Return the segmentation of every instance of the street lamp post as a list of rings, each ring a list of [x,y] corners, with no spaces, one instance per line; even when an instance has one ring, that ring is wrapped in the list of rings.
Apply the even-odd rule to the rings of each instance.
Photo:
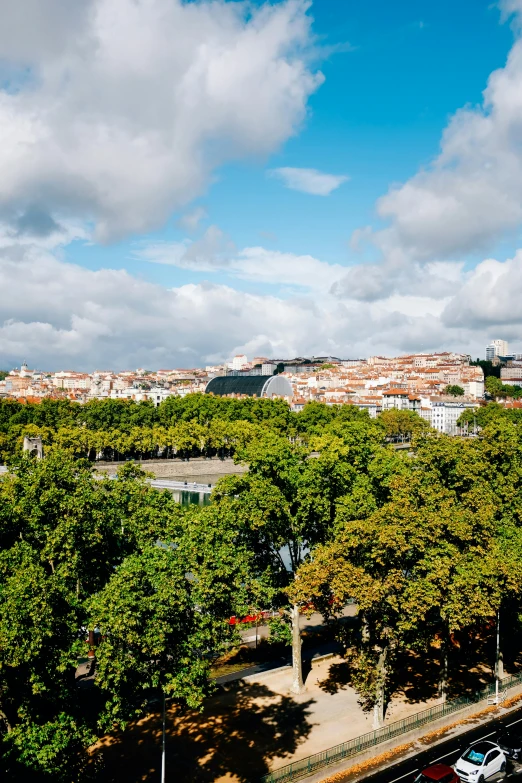
[[[166,757],[166,712],[165,697],[165,693],[166,692],[162,691],[163,695],[163,703],[162,726],[162,752],[161,775],[161,783],[165,783]]]
[[[499,695],[500,667],[500,607],[497,613],[496,636],[496,654],[495,677],[495,704],[499,704]]]

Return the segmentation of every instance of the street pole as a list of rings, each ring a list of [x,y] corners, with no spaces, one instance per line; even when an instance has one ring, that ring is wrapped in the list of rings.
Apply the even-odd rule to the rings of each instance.
[[[495,678],[495,704],[499,704],[499,672],[500,650],[500,608],[497,613],[496,645],[496,655]]]
[[[165,783],[166,754],[166,716],[165,697],[165,693],[163,690],[163,705],[162,728],[162,753],[161,776],[161,783]]]

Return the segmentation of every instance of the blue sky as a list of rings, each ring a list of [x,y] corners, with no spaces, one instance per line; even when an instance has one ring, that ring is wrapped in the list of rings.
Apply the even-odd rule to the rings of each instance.
[[[478,354],[489,339],[503,337],[522,350],[519,315],[501,293],[508,290],[515,303],[522,277],[518,255],[522,199],[518,86],[520,79],[518,22],[522,1],[377,0],[371,4],[345,0],[255,2],[248,11],[242,3],[123,0],[51,0],[44,18],[36,0],[21,0],[0,32],[0,113],[6,129],[0,152],[1,289],[0,305],[0,353],[8,363],[26,357],[39,366],[131,366],[150,362],[197,365],[225,360],[237,350],[273,355],[333,352],[348,356],[450,348]],[[339,177],[338,186],[320,195],[284,186],[290,176],[310,181],[310,171]],[[13,74],[31,74],[12,90]],[[23,21],[32,13],[37,23],[30,32]],[[97,41],[88,59],[84,52]]]
[[[504,65],[514,37],[508,24],[499,24],[499,10],[487,0],[440,1],[402,0],[396,3],[379,0],[370,4],[346,0],[318,0],[309,9],[319,47],[317,64],[326,79],[309,101],[307,116],[297,133],[270,156],[228,164],[215,171],[215,181],[194,203],[203,207],[209,216],[200,225],[218,224],[239,247],[261,245],[291,253],[310,254],[327,262],[343,264],[357,263],[360,257],[348,247],[352,232],[361,226],[379,224],[374,204],[393,182],[403,182],[438,155],[441,134],[449,118],[461,106],[480,103],[489,73]],[[148,240],[141,234],[119,243],[106,245],[73,244],[66,256],[96,270],[110,265],[129,269],[148,280],[170,286],[209,276],[134,260],[133,243]],[[350,180],[326,198],[286,189],[277,180],[267,177],[267,170],[283,166],[306,167],[349,176]],[[187,236],[173,218],[149,236],[153,241],[180,241]],[[212,280],[225,280],[227,275],[215,274]]]

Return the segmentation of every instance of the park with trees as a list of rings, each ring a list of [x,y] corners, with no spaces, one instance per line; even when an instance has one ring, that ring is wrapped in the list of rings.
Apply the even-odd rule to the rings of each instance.
[[[380,725],[389,699],[413,659],[434,672],[441,699],[470,687],[462,665],[478,650],[491,658],[495,623],[500,616],[504,662],[512,672],[522,665],[522,423],[517,411],[492,403],[477,411],[479,437],[461,438],[438,434],[414,413],[390,410],[375,420],[352,406],[333,408],[314,402],[294,414],[282,400],[226,399],[192,395],[168,400],[157,408],[145,403],[44,401],[40,406],[0,401],[0,451],[9,470],[0,479],[0,767],[6,780],[104,780],[88,751],[99,737],[124,728],[166,698],[197,711],[213,691],[212,664],[242,642],[230,618],[272,609],[271,637],[293,649],[293,692],[303,691],[299,616],[317,609],[341,644],[351,682],[363,706]],[[123,462],[114,481],[95,472],[95,457],[110,450],[122,456],[229,456],[248,466],[248,472],[220,479],[207,506],[180,506],[169,492],[153,489],[133,459]],[[29,433],[42,436],[46,455],[41,461],[22,453],[20,438]],[[356,602],[355,622],[343,623],[341,613],[348,601]],[[89,685],[77,676],[78,663],[92,661]],[[398,433],[410,439],[410,449],[396,450],[390,442]]]

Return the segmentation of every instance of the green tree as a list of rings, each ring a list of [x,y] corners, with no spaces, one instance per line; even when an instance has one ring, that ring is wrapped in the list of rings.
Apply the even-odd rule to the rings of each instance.
[[[496,398],[505,395],[505,390],[502,383],[500,379],[493,376],[487,376],[485,383],[485,390],[491,397]]]
[[[184,699],[192,707],[199,707],[208,681],[209,662],[204,658],[208,648],[194,642],[196,610],[191,598],[190,585],[183,562],[173,547],[150,544],[138,552],[131,554],[121,563],[101,590],[93,596],[89,603],[90,626],[99,628],[103,638],[97,650],[96,684],[106,696],[98,721],[102,730],[111,730],[115,723],[124,726],[127,721],[143,713],[149,700],[154,697],[159,689],[176,698]]]
[[[450,384],[445,387],[444,392],[445,394],[456,397],[464,396],[464,390],[461,386],[454,384]]]
[[[426,434],[430,431],[430,425],[415,412],[406,410],[391,409],[382,412],[379,416],[377,422],[383,427],[386,437],[390,438],[395,437],[402,437],[408,440]]]
[[[500,364],[495,365],[489,360],[482,360],[478,359],[470,362],[470,366],[480,366],[484,373],[484,377],[493,376],[500,378],[500,371],[501,369]]]
[[[43,460],[20,457],[0,479],[0,740],[7,779],[70,780],[79,778],[85,758],[82,752],[103,730],[134,718],[159,688],[194,706],[200,704],[203,693],[208,690],[208,666],[216,648],[223,650],[233,639],[226,618],[244,609],[245,574],[240,548],[225,540],[204,543],[205,522],[187,516],[169,492],[158,492],[145,483],[146,475],[130,463],[121,468],[116,480],[100,479],[87,461],[74,459],[69,452],[49,450]],[[97,624],[104,634],[97,649],[95,679],[91,689],[79,689],[75,675],[79,656],[87,653],[86,635]],[[211,595],[210,586],[221,584],[224,588]]]
[[[289,601],[287,590],[293,582],[299,568],[313,548],[333,537],[337,505],[345,500],[351,509],[359,503],[368,503],[373,489],[370,475],[375,467],[375,476],[383,467],[379,460],[380,450],[388,454],[380,445],[380,431],[368,422],[340,422],[337,431],[312,440],[308,448],[291,444],[285,439],[270,436],[254,441],[235,457],[249,463],[249,473],[221,480],[215,490],[214,501],[217,524],[223,529],[235,529],[237,538],[253,555],[252,578],[264,588],[264,607],[282,608],[290,623],[292,634],[293,690],[298,693],[302,688],[301,643],[299,629],[299,605],[297,601]],[[395,454],[389,451],[390,460],[396,459]]]
[[[311,601],[327,616],[336,613],[350,597],[358,603],[362,631],[351,652],[355,683],[368,707],[374,707],[375,725],[380,725],[392,674],[393,658],[401,648],[425,652],[437,637],[442,645],[441,690],[445,694],[450,634],[494,617],[505,597],[521,595],[522,577],[519,555],[522,543],[518,507],[521,488],[519,453],[520,445],[514,430],[506,426],[489,430],[480,441],[467,441],[442,437],[422,440],[414,461],[400,463],[389,477],[390,494],[382,505],[355,518],[351,508],[347,516],[343,504],[339,504],[335,538],[314,550],[310,561],[301,566],[291,589],[292,599],[304,603]]]
[[[313,434],[320,434],[326,425],[332,422],[336,417],[337,412],[335,408],[315,401],[311,401],[306,403],[301,411],[295,415],[295,420],[296,426],[299,432]]]

